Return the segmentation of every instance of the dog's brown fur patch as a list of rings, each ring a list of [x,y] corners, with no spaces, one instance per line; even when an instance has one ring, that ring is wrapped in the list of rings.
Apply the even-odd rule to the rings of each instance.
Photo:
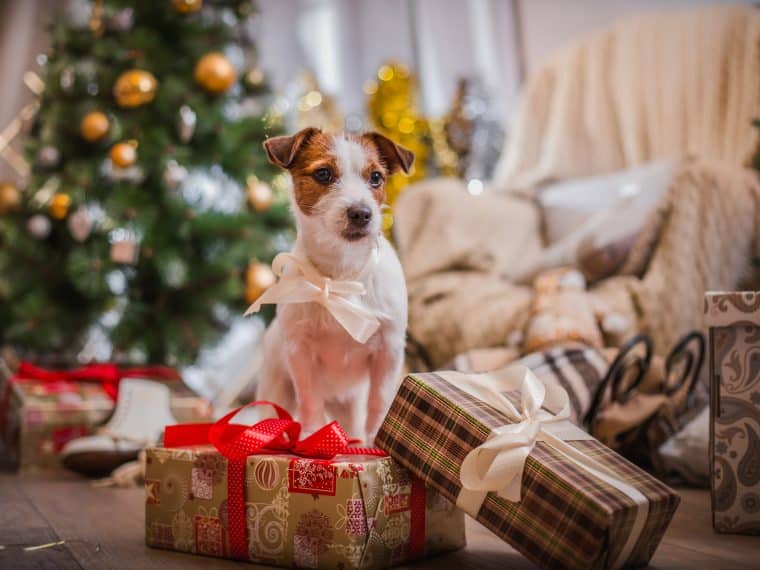
[[[334,153],[334,136],[310,127],[290,137],[275,137],[264,144],[271,162],[289,170],[292,176],[295,201],[299,209],[306,215],[311,215],[317,203],[341,177],[339,165]],[[367,133],[362,135],[350,135],[350,139],[360,145],[365,153],[367,160],[362,170],[362,177],[369,184],[370,176],[373,171],[378,171],[382,174],[383,182],[377,187],[368,186],[379,206],[385,202],[386,196],[385,186],[387,177],[397,170],[408,172],[414,158],[411,152],[397,145],[386,137],[377,133]],[[331,183],[323,184],[314,179],[314,172],[321,168],[329,168],[332,174]]]

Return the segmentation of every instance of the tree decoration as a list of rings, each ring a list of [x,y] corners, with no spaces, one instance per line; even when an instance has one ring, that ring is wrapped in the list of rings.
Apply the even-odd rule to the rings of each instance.
[[[391,208],[385,215],[384,225],[387,230],[392,224],[392,206],[404,187],[413,182],[423,179],[427,175],[426,164],[430,153],[428,121],[421,115],[418,106],[419,91],[417,79],[403,64],[393,62],[380,67],[377,73],[377,81],[370,81],[365,84],[364,90],[368,97],[367,101],[369,118],[377,130],[415,153],[415,160],[412,172],[407,177],[402,173],[397,173],[390,177],[386,184],[387,202]]]
[[[109,233],[110,251],[110,258],[112,262],[127,265],[133,265],[137,263],[139,255],[140,236],[136,231],[126,228],[117,228]]]
[[[247,204],[247,176],[253,175],[279,195],[283,175],[261,155],[262,140],[282,133],[282,124],[268,113],[271,96],[264,81],[238,88],[233,75],[241,78],[255,68],[254,0],[205,1],[199,13],[181,16],[169,0],[130,3],[123,0],[70,0],[77,18],[55,18],[50,50],[36,59],[40,66],[37,95],[0,134],[0,159],[9,164],[29,189],[11,202],[0,192],[0,242],[0,267],[3,300],[0,304],[0,339],[6,344],[39,354],[96,357],[184,366],[194,361],[202,349],[214,345],[234,319],[217,316],[243,314],[246,268],[253,257],[267,264],[277,252],[291,247],[292,225],[285,202],[277,199],[263,212]],[[221,73],[220,98],[207,95],[194,78],[194,65],[205,54],[221,54],[222,67],[234,66],[232,82]],[[7,145],[22,130],[26,133],[25,157]],[[103,349],[91,350],[92,330],[100,331]],[[92,30],[88,24],[97,1],[99,24]],[[42,266],[53,278],[39,279]],[[57,161],[45,146],[59,150]],[[200,8],[200,2],[190,3],[187,10]]]
[[[226,92],[235,82],[237,78],[237,74],[234,67],[227,57],[222,52],[212,52],[203,56],[197,63],[195,67],[194,74],[195,81],[205,90],[210,93],[217,95]]]
[[[56,147],[51,145],[47,145],[40,148],[37,155],[37,162],[40,167],[44,169],[52,169],[58,166],[61,156],[60,150]]]
[[[183,105],[179,107],[178,118],[178,125],[177,132],[181,142],[188,143],[194,134],[197,122],[197,114],[187,105]]]
[[[8,182],[0,183],[0,216],[11,212],[16,211],[20,208],[21,200],[21,195],[18,187]]]
[[[255,211],[260,212],[266,212],[272,205],[274,200],[274,196],[272,188],[269,184],[259,180],[256,176],[252,175],[247,178],[246,184],[247,186],[247,195],[248,201]]]
[[[120,168],[126,168],[134,165],[137,159],[137,152],[138,142],[133,140],[116,143],[111,149],[109,153],[110,158],[114,165]]]
[[[31,216],[27,222],[27,230],[35,239],[40,240],[46,238],[50,233],[52,226],[50,219],[46,216],[42,214],[36,214]]]
[[[155,97],[158,84],[157,80],[154,75],[147,71],[138,69],[133,69],[124,72],[118,77],[113,89],[113,93],[118,105],[124,108],[133,108],[141,106],[153,101]]]
[[[163,174],[163,181],[166,188],[172,191],[176,191],[184,181],[186,178],[188,173],[187,169],[179,164],[174,160],[168,161]]]
[[[267,289],[275,283],[276,278],[269,265],[264,264],[257,261],[251,261],[248,266],[245,275],[245,297],[246,303],[254,303],[263,293]]]
[[[203,4],[203,0],[172,0],[172,6],[174,7],[175,11],[181,14],[188,14],[196,12],[200,10]]]
[[[65,193],[57,193],[52,198],[48,207],[49,213],[52,218],[56,220],[63,220],[68,214],[71,203],[71,198],[69,194]]]
[[[101,140],[107,135],[110,128],[110,122],[107,116],[103,113],[99,111],[93,111],[86,114],[80,122],[80,133],[83,138],[89,142],[96,142]]]
[[[93,227],[93,221],[88,208],[84,206],[79,206],[69,217],[67,221],[68,227],[73,239],[80,243],[84,242],[90,235]]]

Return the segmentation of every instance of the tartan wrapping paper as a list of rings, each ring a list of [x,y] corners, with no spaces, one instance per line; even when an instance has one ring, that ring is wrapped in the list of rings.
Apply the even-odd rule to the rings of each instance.
[[[0,365],[0,450],[23,471],[31,471],[62,468],[59,452],[68,441],[94,433],[112,414],[115,404],[99,384],[91,382],[58,382],[51,384],[33,381],[12,383],[10,373]],[[168,385],[172,392],[172,414],[182,423],[197,422],[209,419],[212,411],[209,402],[194,393],[182,381],[169,381]]]
[[[333,460],[308,459],[288,454],[251,455],[246,459],[245,478],[246,520],[231,521],[228,514],[228,462],[213,446],[201,445],[179,448],[148,447],[145,481],[146,491],[146,542],[149,546],[219,557],[230,557],[229,530],[232,524],[245,524],[250,562],[289,567],[326,568],[382,568],[406,562],[410,559],[410,543],[415,530],[424,531],[423,555],[430,555],[460,548],[465,544],[464,514],[439,494],[427,488],[418,480],[413,482],[408,472],[388,457],[353,455],[336,456]],[[412,521],[412,504],[419,500],[422,517]]]
[[[542,568],[606,568],[612,564],[630,534],[636,512],[635,504],[628,496],[593,476],[567,459],[546,443],[538,442],[528,458],[523,473],[521,502],[513,503],[490,492],[478,512],[468,513]],[[460,491],[459,468],[466,455],[488,438],[493,428],[509,423],[508,419],[484,402],[475,399],[435,373],[410,375],[404,380],[376,439],[375,444],[454,503]],[[672,490],[595,440],[568,442],[586,454],[602,460],[615,471],[618,477],[633,486],[649,499],[649,513],[643,530],[626,565],[631,567],[646,564],[654,553],[679,503],[679,498]]]

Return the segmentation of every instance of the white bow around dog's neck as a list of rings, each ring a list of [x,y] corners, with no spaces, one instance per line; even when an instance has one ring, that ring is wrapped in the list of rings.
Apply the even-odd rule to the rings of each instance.
[[[364,343],[379,329],[381,318],[388,318],[385,314],[370,309],[351,297],[363,296],[367,292],[363,283],[355,280],[334,280],[321,274],[308,260],[289,253],[280,253],[273,259],[272,270],[278,278],[277,282],[263,293],[245,312],[245,316],[259,311],[263,304],[282,304],[315,302],[323,306],[357,342]],[[376,258],[372,254],[369,263]]]

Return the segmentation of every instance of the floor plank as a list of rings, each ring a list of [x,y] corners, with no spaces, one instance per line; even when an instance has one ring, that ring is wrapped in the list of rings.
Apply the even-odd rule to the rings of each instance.
[[[66,540],[65,546],[28,553],[15,546],[0,552],[0,568],[162,569],[206,570],[210,567],[250,569],[255,565],[147,548],[144,543],[144,501],[142,489],[113,489],[93,487],[89,482],[70,474],[27,476],[0,475],[0,544],[40,544],[59,539]],[[715,534],[711,528],[709,495],[706,491],[681,490],[682,503],[652,562],[652,567],[660,569],[691,569],[758,568],[760,559],[760,537]],[[476,522],[467,520],[468,547],[463,550],[416,563],[415,568],[460,570],[468,568],[529,570],[534,566]]]

